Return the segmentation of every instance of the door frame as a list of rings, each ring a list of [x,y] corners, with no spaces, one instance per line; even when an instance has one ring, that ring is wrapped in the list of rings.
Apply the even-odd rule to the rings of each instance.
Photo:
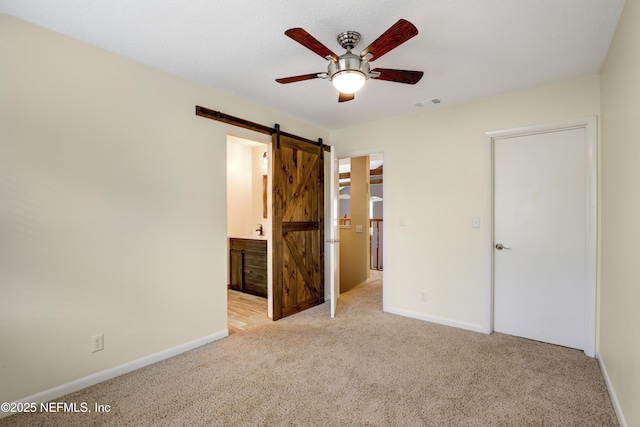
[[[383,148],[372,148],[374,149],[356,150],[351,150],[338,153],[337,151],[335,154],[336,159],[341,159],[374,155],[379,154],[383,155],[383,160],[386,166],[388,156]],[[387,293],[388,292],[387,285],[388,281],[387,276],[389,269],[389,263],[386,263],[382,271],[382,311],[387,313],[387,304],[388,300]],[[383,227],[382,234],[382,258],[387,259],[388,252],[386,230],[387,227]],[[387,202],[383,207],[383,218],[389,218],[389,205]],[[336,147],[332,145],[332,150],[336,150]],[[390,175],[386,172],[387,177]],[[339,194],[335,196],[339,198]],[[388,178],[384,178],[385,181]],[[338,237],[339,235],[339,229],[338,231]],[[368,266],[370,260],[368,260]]]
[[[325,183],[328,176],[329,185],[325,185],[325,293],[325,299],[330,301],[330,316],[335,319],[340,288],[340,239],[338,203],[339,199],[339,173],[338,158],[335,152],[334,146],[329,154],[329,160],[325,159]]]
[[[585,304],[585,340],[584,351],[587,356],[596,357],[597,274],[597,270],[598,172],[597,121],[595,116],[581,118],[514,128],[485,132],[485,142],[484,146],[485,158],[485,179],[484,216],[486,220],[486,225],[483,240],[485,251],[484,263],[485,267],[485,276],[483,280],[486,291],[485,314],[483,332],[489,334],[493,331],[494,301],[494,146],[496,140],[520,136],[581,128],[585,130],[586,142],[586,199],[587,203],[586,222],[586,281]]]

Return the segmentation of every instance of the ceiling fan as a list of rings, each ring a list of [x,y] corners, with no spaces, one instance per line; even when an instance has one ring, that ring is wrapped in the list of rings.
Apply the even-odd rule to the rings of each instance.
[[[286,84],[296,82],[318,78],[329,79],[340,93],[338,102],[343,102],[353,100],[357,91],[361,89],[368,78],[408,84],[416,84],[423,76],[423,71],[416,71],[380,68],[370,69],[370,63],[418,34],[417,28],[407,20],[400,19],[358,55],[352,53],[351,50],[359,43],[361,36],[358,32],[348,31],[341,33],[337,36],[337,41],[347,52],[339,57],[302,28],[294,28],[287,30],[285,34],[294,40],[330,62],[327,71],[276,79],[278,83]]]

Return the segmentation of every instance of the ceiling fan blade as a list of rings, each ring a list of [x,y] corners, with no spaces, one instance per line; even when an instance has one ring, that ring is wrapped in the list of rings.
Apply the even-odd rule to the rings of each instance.
[[[355,98],[355,94],[347,94],[340,92],[338,102],[344,102],[352,100]]]
[[[296,82],[313,79],[318,78],[320,73],[311,73],[313,74],[308,74],[289,77],[276,79],[276,82],[283,84],[293,83]]]
[[[401,18],[391,27],[360,53],[362,59],[370,53],[369,63],[379,58],[386,53],[402,44],[418,34],[417,28],[410,22]]]
[[[422,77],[424,73],[421,71],[401,70],[395,69],[391,69],[377,68],[370,71],[373,73],[381,73],[378,77],[371,77],[376,79],[408,84],[416,84]]]
[[[324,58],[330,57],[334,59],[334,60],[338,60],[338,56],[302,28],[293,28],[285,31],[285,35],[291,38],[309,49],[318,55]]]

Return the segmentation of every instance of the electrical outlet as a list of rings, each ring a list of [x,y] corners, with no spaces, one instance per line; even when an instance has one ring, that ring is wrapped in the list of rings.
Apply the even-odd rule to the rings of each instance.
[[[96,352],[104,350],[104,334],[101,334],[103,333],[92,336],[91,337],[91,344],[92,352]]]
[[[427,301],[427,292],[423,290],[423,291],[420,292],[420,300],[423,301]]]

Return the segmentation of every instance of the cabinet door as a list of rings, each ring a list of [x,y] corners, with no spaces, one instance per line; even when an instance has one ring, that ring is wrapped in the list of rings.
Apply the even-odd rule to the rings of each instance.
[[[230,252],[230,289],[243,290],[243,251],[239,250],[231,249]]]

